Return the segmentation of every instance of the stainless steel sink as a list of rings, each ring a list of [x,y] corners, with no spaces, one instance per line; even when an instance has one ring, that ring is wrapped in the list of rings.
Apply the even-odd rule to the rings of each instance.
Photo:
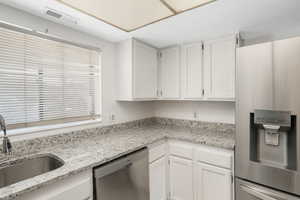
[[[56,156],[49,154],[46,155],[41,155],[29,158],[26,158],[13,161],[1,164],[0,169],[0,188],[10,185],[29,178],[49,172],[58,168],[64,165],[64,162]]]

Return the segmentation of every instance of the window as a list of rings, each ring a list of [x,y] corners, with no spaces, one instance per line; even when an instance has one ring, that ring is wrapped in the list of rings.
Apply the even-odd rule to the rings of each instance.
[[[80,47],[66,43],[42,38],[34,35],[13,31],[8,29],[0,28],[0,114],[4,116],[9,129],[55,124],[94,119],[100,116],[100,94],[99,67],[100,53],[96,51]]]

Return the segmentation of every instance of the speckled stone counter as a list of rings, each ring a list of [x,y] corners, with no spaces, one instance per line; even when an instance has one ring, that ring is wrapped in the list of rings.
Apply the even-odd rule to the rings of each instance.
[[[34,177],[0,189],[0,200],[14,199],[23,194],[37,189],[44,186],[89,169],[126,154],[166,138],[187,141],[194,143],[203,144],[228,149],[233,149],[235,144],[234,137],[234,126],[229,124],[222,124],[210,123],[182,120],[175,120],[160,118],[152,118],[121,124],[84,130],[58,135],[44,137],[13,143],[14,153],[8,157],[0,153],[0,168],[20,158],[24,159],[43,154],[52,154],[62,159],[65,163],[62,167],[47,173]]]

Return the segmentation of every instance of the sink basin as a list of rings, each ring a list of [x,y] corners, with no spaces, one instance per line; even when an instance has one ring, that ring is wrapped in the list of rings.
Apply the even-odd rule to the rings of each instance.
[[[0,171],[0,188],[10,185],[29,178],[49,172],[58,168],[64,165],[64,162],[56,156],[49,154],[45,155],[39,155],[34,157],[21,159],[1,164]]]

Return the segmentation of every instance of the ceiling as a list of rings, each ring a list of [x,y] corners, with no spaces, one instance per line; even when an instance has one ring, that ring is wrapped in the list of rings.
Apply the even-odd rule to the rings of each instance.
[[[78,11],[54,0],[2,0],[0,2],[55,22],[63,24],[72,28],[101,38],[113,42],[118,42],[127,38],[134,37],[139,39],[159,48],[177,44],[203,40],[212,39],[225,35],[241,32],[242,36],[248,43],[252,43],[286,37],[300,35],[300,0],[218,0],[211,3],[179,14],[130,32],[123,31],[96,18]],[[58,20],[45,14],[47,8],[58,11],[66,15],[65,20]],[[174,6],[176,10],[184,9],[184,5],[179,5],[178,2],[182,2],[182,0],[167,0],[176,2],[179,7]]]

